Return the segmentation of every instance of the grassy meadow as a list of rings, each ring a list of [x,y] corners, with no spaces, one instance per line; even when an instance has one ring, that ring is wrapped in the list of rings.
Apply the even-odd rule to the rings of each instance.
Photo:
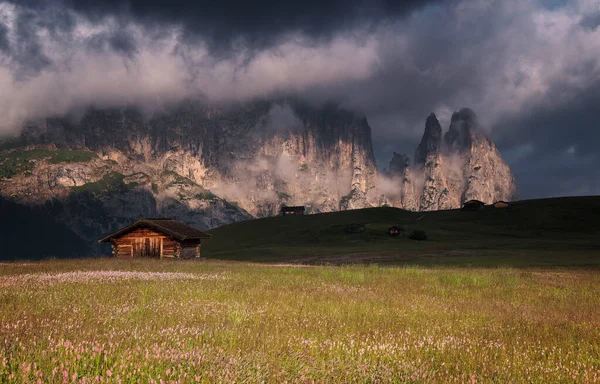
[[[82,260],[0,263],[0,383],[25,382],[53,383],[142,382],[294,382],[511,383],[600,383],[600,274],[596,269],[544,268],[488,268],[436,266],[311,266],[223,261],[202,261],[178,262],[145,260],[86,259]]]

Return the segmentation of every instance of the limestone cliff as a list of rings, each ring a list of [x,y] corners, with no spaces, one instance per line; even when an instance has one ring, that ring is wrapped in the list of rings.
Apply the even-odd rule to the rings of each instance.
[[[100,236],[140,217],[165,216],[178,218],[203,230],[238,221],[277,214],[281,205],[304,205],[310,213],[390,205],[412,210],[428,210],[457,208],[466,200],[475,198],[487,202],[501,199],[510,200],[516,197],[516,185],[511,172],[495,146],[479,127],[474,113],[467,108],[455,113],[445,136],[435,114],[427,118],[424,135],[416,150],[413,165],[408,156],[395,153],[385,177],[378,175],[373,152],[370,127],[365,117],[332,105],[317,108],[295,101],[257,101],[241,104],[216,107],[193,102],[172,106],[152,115],[145,115],[134,109],[90,110],[76,119],[68,117],[50,118],[27,125],[18,139],[0,142],[0,198],[32,207],[52,216],[90,244]]]
[[[435,115],[431,114],[427,119],[424,134],[415,154],[415,163],[408,167],[408,157],[404,155],[406,167],[398,167],[390,163],[389,174],[399,185],[396,195],[402,197],[398,205],[411,210],[432,210],[458,208],[464,202],[471,199],[476,199],[489,203],[498,200],[512,200],[517,198],[517,186],[511,171],[494,144],[480,128],[475,113],[469,109],[465,108],[453,114],[448,132],[442,137],[442,129]],[[394,159],[402,155],[394,154]]]
[[[0,195],[18,203],[46,208],[83,238],[91,240],[141,216],[172,216],[204,229],[251,218],[277,214],[281,205],[305,205],[309,213],[378,206],[388,202],[378,191],[377,173],[371,141],[371,133],[366,118],[332,105],[316,108],[293,101],[260,101],[223,107],[213,107],[190,102],[147,117],[134,109],[90,110],[77,120],[68,118],[51,118],[28,125],[14,144],[6,143],[0,157],[0,169],[8,170],[4,177],[0,173]]]

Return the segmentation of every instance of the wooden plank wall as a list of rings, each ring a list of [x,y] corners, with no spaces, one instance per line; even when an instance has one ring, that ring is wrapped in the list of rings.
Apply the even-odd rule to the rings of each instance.
[[[176,249],[179,245],[179,243],[171,238],[170,237],[166,237],[164,238],[163,239],[163,257],[167,257],[171,258],[176,257]]]
[[[178,256],[179,243],[175,240],[158,232],[145,228],[139,228],[126,234],[119,238],[113,240],[113,255],[119,258],[133,258],[133,244],[136,239],[146,238],[157,239],[162,239],[162,257],[174,258]]]
[[[131,244],[127,244],[118,242],[115,240],[113,240],[113,255],[118,258],[132,258],[133,254],[132,248]]]

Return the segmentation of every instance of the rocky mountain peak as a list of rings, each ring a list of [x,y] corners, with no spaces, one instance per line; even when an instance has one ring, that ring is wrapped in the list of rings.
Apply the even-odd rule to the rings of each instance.
[[[435,114],[431,113],[426,121],[425,130],[420,143],[415,152],[415,164],[425,164],[428,156],[436,154],[440,152],[442,140],[442,128]]]
[[[389,164],[389,173],[396,175],[403,175],[405,170],[410,167],[410,160],[409,156],[405,154],[401,154],[394,152],[393,153],[392,159]]]
[[[0,146],[0,196],[22,204],[44,208],[48,201],[55,202],[53,215],[91,244],[100,236],[142,216],[166,216],[176,218],[201,229],[207,229],[237,221],[277,214],[282,205],[304,205],[309,213],[364,208],[388,204],[378,189],[378,177],[368,121],[365,116],[332,104],[319,107],[296,100],[259,100],[216,107],[199,101],[174,105],[148,116],[132,108],[90,109],[75,121],[66,117],[47,118],[27,125],[14,148],[4,150]]]
[[[479,128],[478,120],[476,115],[470,108],[463,108],[458,111],[453,113],[450,126],[448,132],[445,134],[444,139],[445,143],[449,149],[460,150],[458,151],[470,149],[474,138],[474,136],[479,136],[484,134]]]
[[[390,164],[390,175],[395,176],[402,176],[395,181],[400,183],[399,192],[401,204],[404,208],[414,210],[431,210],[457,208],[466,200],[475,199],[490,203],[497,200],[514,200],[517,196],[516,183],[511,171],[494,144],[480,128],[476,115],[471,109],[463,108],[452,115],[451,123],[442,143],[442,130],[439,122],[433,113],[427,118],[422,139],[415,152],[414,166],[410,166],[410,160],[395,153]],[[392,173],[392,169],[397,169],[401,172]]]
[[[513,199],[516,195],[516,184],[509,168],[494,145],[478,127],[476,115],[469,109],[462,109],[453,115],[449,130],[443,138],[441,126],[435,114],[429,114],[413,163],[406,154],[394,153],[386,175],[378,175],[371,139],[371,130],[365,116],[329,104],[321,108],[292,100],[263,100],[217,108],[199,103],[189,103],[172,107],[148,117],[132,109],[90,110],[79,119],[49,118],[26,126],[14,146],[0,146],[0,198],[50,211],[55,218],[91,244],[100,236],[143,216],[174,217],[203,230],[237,221],[277,214],[281,205],[304,205],[309,213],[390,205],[412,210],[428,210],[458,208],[465,200],[473,198],[486,202]]]

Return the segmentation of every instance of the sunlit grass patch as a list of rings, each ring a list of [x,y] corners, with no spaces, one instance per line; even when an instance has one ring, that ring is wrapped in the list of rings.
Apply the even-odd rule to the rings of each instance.
[[[44,273],[26,274],[7,276],[0,276],[0,287],[5,286],[15,286],[27,284],[31,284],[43,286],[47,286],[59,284],[77,284],[100,283],[114,283],[126,280],[159,281],[182,279],[222,279],[226,277],[222,274],[199,274],[168,272],[147,272],[125,271],[76,271],[74,272],[52,273]]]
[[[104,260],[80,260],[1,265],[0,282],[12,281],[18,284],[0,285],[0,382],[207,382],[406,382],[547,383],[600,382],[600,274],[596,271],[559,269],[538,270],[357,266],[301,268],[291,265],[277,267],[231,262],[176,262]]]

